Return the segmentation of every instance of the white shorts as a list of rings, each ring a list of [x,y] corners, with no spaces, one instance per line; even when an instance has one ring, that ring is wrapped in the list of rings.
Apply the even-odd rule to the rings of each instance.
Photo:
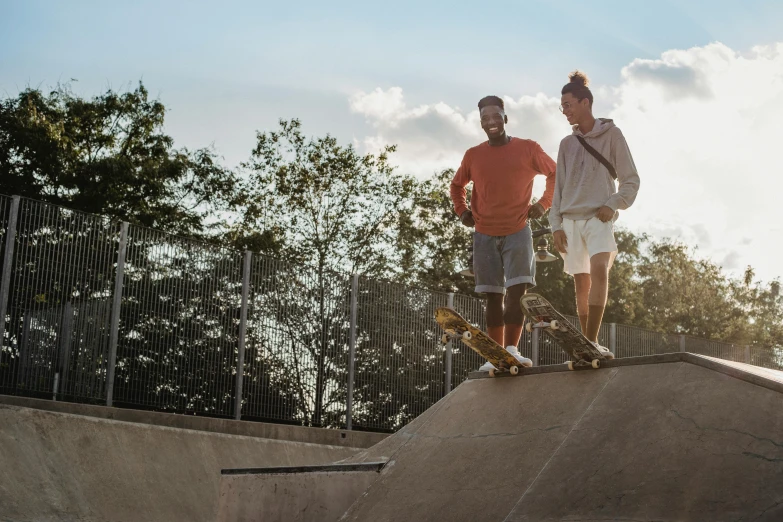
[[[587,220],[577,220],[563,219],[562,227],[567,239],[566,254],[561,254],[564,260],[564,271],[569,274],[575,274],[590,273],[590,257],[600,253],[611,253],[609,264],[610,269],[617,253],[617,246],[614,236],[614,224],[612,220],[605,223],[594,217]]]

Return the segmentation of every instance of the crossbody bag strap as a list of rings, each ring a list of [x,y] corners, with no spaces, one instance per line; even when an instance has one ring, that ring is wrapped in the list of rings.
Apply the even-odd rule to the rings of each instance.
[[[607,168],[610,174],[614,180],[617,180],[617,176],[616,171],[613,165],[602,155],[594,148],[586,142],[586,140],[581,136],[576,136],[576,137],[584,148],[602,164]]]

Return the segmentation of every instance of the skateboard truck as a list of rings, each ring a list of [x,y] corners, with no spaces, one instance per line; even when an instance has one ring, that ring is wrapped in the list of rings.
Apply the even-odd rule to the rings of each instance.
[[[572,371],[578,368],[585,367],[591,367],[594,369],[600,368],[601,364],[600,359],[595,359],[588,361],[584,359],[581,359],[576,361],[568,360],[567,365],[568,369]]]
[[[454,340],[469,340],[473,337],[470,331],[465,331],[461,333],[449,331],[442,335],[441,341],[445,346],[449,341]]]
[[[558,320],[552,320],[551,322],[547,322],[541,321],[535,323],[528,321],[526,324],[525,328],[528,333],[532,333],[533,329],[541,329],[548,328],[552,330],[556,330],[560,329]]]

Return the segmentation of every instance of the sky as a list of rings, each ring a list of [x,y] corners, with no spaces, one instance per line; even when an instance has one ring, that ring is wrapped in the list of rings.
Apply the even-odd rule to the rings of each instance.
[[[511,135],[535,140],[555,159],[559,141],[571,131],[558,108],[560,90],[574,68],[587,72],[595,96],[594,115],[612,118],[626,137],[642,180],[639,195],[633,206],[622,213],[618,225],[649,236],[682,240],[735,276],[751,264],[764,282],[783,276],[783,226],[778,211],[783,197],[782,134],[776,126],[783,118],[783,2],[778,0],[648,1],[626,0],[461,2],[396,1],[280,2],[254,1],[112,1],[0,0],[0,96],[13,96],[26,87],[49,88],[66,81],[79,96],[94,96],[108,89],[132,89],[140,82],[167,107],[166,130],[180,147],[213,146],[230,167],[249,158],[257,133],[275,129],[280,119],[300,118],[306,134],[320,136],[328,133],[366,153],[376,153],[386,144],[398,145],[392,160],[400,172],[426,177],[443,168],[457,168],[466,149],[486,139],[478,125],[477,100],[490,93],[505,98]],[[543,176],[536,182],[534,195],[543,193]]]

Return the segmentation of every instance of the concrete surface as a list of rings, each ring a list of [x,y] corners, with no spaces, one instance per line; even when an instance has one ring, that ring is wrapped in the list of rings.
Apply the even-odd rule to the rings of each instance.
[[[319,466],[291,468],[271,468],[260,470],[241,470],[224,472],[221,481],[218,522],[336,522],[358,497],[378,478],[383,462],[370,464]]]
[[[378,478],[340,520],[350,521],[476,521],[621,520],[648,521],[727,520],[762,521],[783,520],[783,382],[778,371],[765,378],[768,371],[747,372],[739,365],[685,353],[617,361],[600,370],[568,372],[559,367],[538,370],[519,377],[470,379],[397,434],[343,462],[389,461]]]
[[[63,413],[67,413],[128,422],[217,433],[317,444],[323,444],[356,448],[369,448],[386,438],[389,434],[305,427],[301,426],[204,417],[189,415],[82,404],[29,398],[5,395],[0,395],[0,404],[11,405]]]
[[[217,518],[220,471],[225,468],[325,464],[354,454],[358,448],[231,435],[110,420],[0,404],[0,522],[43,521],[112,521],[213,522]]]

